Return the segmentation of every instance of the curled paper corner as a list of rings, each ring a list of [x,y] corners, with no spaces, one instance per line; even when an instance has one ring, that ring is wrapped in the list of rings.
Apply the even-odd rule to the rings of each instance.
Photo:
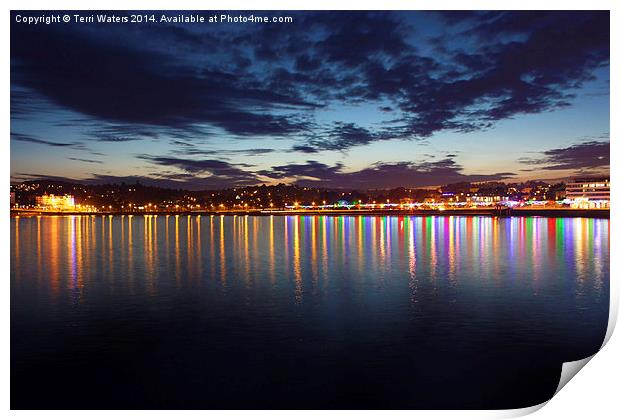
[[[579,360],[563,363],[560,379],[557,387],[554,396],[588,363],[609,341],[614,332],[618,316],[618,296],[612,293],[610,297],[610,307],[608,323],[606,333],[603,342],[597,352],[588,357]],[[546,404],[546,402],[538,406],[537,410]]]
[[[612,335],[616,325],[618,310],[617,302],[614,302],[612,297],[612,301],[610,305],[610,311],[606,334],[602,344],[598,351],[590,356],[582,359],[563,363],[560,379],[557,387],[554,396],[587,364],[608,342]],[[546,403],[546,402],[541,405],[537,409],[542,408]]]
[[[616,305],[610,305],[610,312],[606,334],[600,349],[595,353],[588,357],[579,360],[563,363],[560,379],[557,387],[554,396],[584,367],[608,342],[612,335],[616,325],[618,309]]]
[[[596,353],[590,356],[579,360],[568,362],[563,363],[562,368],[560,379],[554,395],[555,396],[594,356]]]
[[[495,418],[515,418],[525,416],[533,413],[541,409],[583,368],[608,342],[615,328],[617,317],[617,309],[611,309],[606,335],[600,349],[592,355],[582,359],[563,363],[560,378],[556,389],[552,397],[548,400],[536,405],[517,409],[501,410]]]

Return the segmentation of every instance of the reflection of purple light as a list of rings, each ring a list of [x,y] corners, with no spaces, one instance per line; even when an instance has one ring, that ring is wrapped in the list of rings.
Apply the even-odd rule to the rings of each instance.
[[[72,275],[72,289],[74,292],[77,291],[77,261],[76,246],[77,248],[76,239],[76,235],[75,222],[76,216],[71,216],[71,257],[72,265],[71,269]]]
[[[561,219],[564,226],[564,236],[567,240],[563,241],[565,247],[567,251],[567,256],[566,260],[573,258],[573,224],[580,220],[578,219]]]

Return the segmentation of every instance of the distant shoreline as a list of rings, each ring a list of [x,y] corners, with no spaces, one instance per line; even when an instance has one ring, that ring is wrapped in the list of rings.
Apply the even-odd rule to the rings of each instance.
[[[252,210],[218,211],[188,211],[128,212],[76,212],[40,211],[31,209],[25,210],[11,209],[11,216],[69,216],[73,215],[94,216],[131,216],[147,215],[170,216],[183,215],[232,216],[236,215],[267,216],[292,216],[296,215],[307,216],[431,216],[478,216],[501,217],[524,217],[528,216],[551,217],[571,217],[602,218],[609,219],[610,215],[609,209],[573,209],[553,208],[549,209],[541,208],[519,208],[507,210],[489,209],[451,209],[442,211],[438,210],[404,210],[400,209],[348,210],[344,209],[332,210]]]

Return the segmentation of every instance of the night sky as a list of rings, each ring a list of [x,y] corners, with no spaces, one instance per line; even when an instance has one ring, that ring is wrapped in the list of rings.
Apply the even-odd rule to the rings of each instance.
[[[15,22],[15,15],[41,15],[35,12],[11,12],[11,176],[13,182],[44,177],[66,178],[90,182],[140,182],[170,187],[201,189],[283,182],[314,186],[364,189],[371,188],[432,186],[461,181],[552,179],[609,172],[609,12],[547,12],[262,12],[258,14],[293,16],[293,23],[265,24],[74,24],[28,25]]]

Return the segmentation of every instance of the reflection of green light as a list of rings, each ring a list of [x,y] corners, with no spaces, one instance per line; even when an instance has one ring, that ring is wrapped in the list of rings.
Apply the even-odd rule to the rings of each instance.
[[[564,229],[565,219],[559,217],[556,221],[556,253],[559,257],[559,261],[562,261],[562,256],[564,252]]]
[[[558,255],[560,264],[563,264],[567,261],[564,261],[564,254],[566,250],[566,227],[567,219],[561,218],[563,219],[558,219],[560,223],[558,226],[557,233],[558,240],[557,243]]]

